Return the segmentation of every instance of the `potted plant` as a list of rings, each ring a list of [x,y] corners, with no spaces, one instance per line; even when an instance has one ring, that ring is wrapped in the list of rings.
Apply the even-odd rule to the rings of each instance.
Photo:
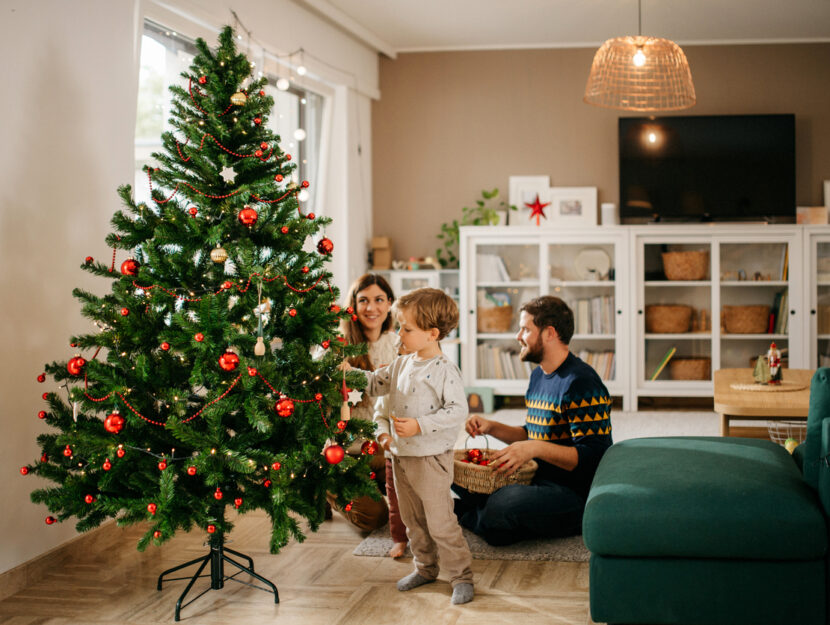
[[[441,245],[436,251],[436,257],[442,268],[454,268],[458,266],[459,227],[463,225],[502,225],[507,223],[507,215],[509,210],[517,210],[516,206],[508,204],[504,199],[500,198],[498,187],[489,191],[485,189],[481,191],[481,198],[476,200],[474,206],[466,206],[462,208],[462,217],[442,224],[441,231],[436,237],[441,240]]]

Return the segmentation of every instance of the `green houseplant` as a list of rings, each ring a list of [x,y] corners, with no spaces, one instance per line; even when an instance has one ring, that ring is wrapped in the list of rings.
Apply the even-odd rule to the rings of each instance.
[[[442,224],[440,233],[436,237],[441,240],[440,246],[436,251],[436,257],[442,268],[454,268],[458,266],[459,227],[463,225],[498,225],[500,221],[500,213],[510,210],[518,210],[516,206],[508,204],[504,199],[500,198],[498,187],[489,191],[485,189],[481,191],[481,198],[476,200],[474,206],[466,206],[462,208],[462,217]]]

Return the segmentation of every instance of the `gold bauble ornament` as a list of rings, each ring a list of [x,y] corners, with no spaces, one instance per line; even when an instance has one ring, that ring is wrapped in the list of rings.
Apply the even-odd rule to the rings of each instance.
[[[210,256],[211,260],[216,263],[223,263],[228,259],[228,254],[226,250],[220,246],[218,246],[212,250],[211,249]]]
[[[241,92],[236,92],[230,96],[230,100],[233,105],[241,106],[245,105],[247,101],[247,95]]]

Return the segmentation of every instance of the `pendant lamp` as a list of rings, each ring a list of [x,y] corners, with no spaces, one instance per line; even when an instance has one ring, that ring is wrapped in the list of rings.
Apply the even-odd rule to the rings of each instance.
[[[640,34],[609,39],[596,52],[586,86],[584,102],[599,106],[631,111],[669,111],[689,108],[697,102],[690,69],[685,55],[678,45],[667,39],[643,36],[641,32],[641,0],[638,0],[638,21]]]

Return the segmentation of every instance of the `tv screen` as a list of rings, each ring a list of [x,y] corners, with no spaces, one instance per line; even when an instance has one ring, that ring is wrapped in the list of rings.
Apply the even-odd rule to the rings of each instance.
[[[653,221],[761,221],[795,223],[795,119],[793,114],[776,115],[682,116],[655,118],[619,118],[620,215],[622,223],[643,223]]]

